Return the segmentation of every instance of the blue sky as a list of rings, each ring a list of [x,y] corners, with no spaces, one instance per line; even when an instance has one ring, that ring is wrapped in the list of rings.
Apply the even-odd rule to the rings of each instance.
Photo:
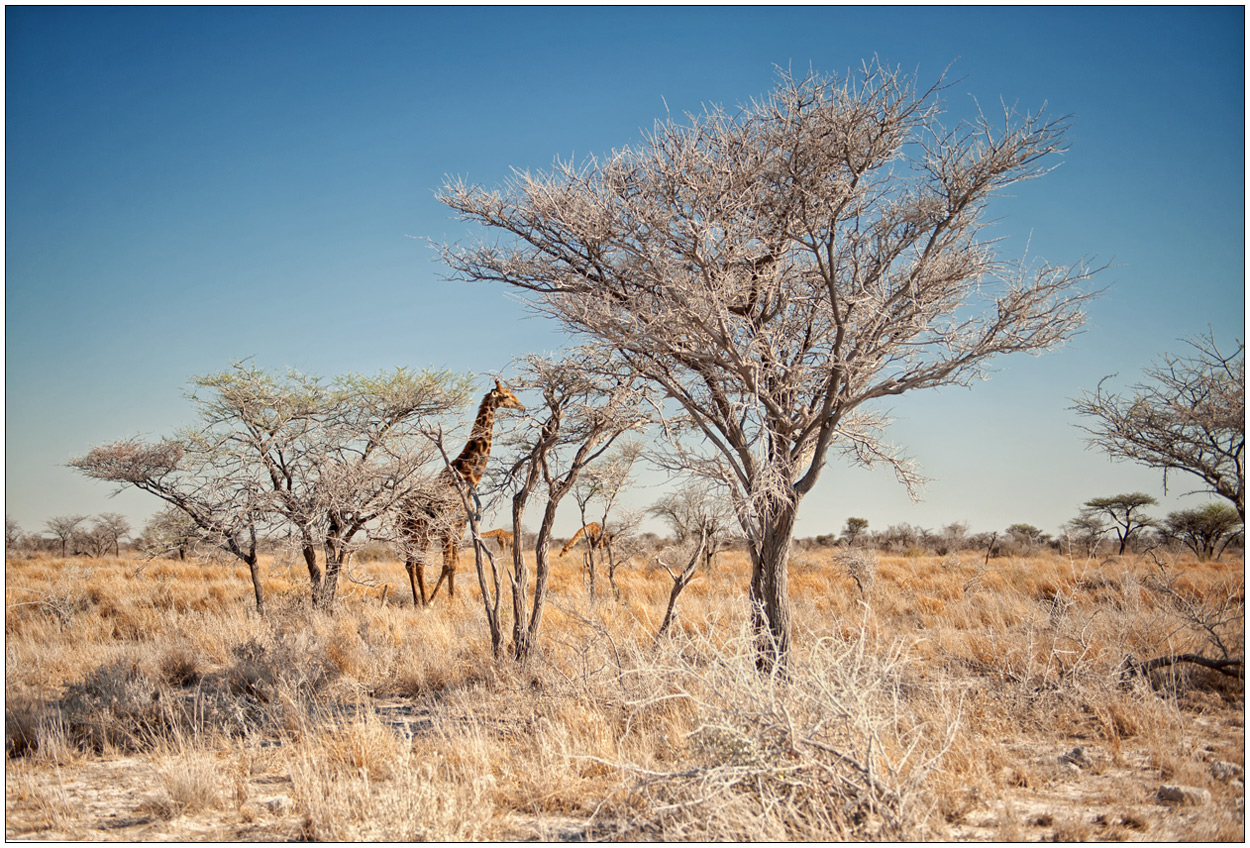
[[[961,83],[946,97],[954,113],[1000,101],[1076,115],[1063,166],[991,206],[1004,256],[1111,263],[1085,333],[1054,355],[1000,359],[986,384],[898,397],[892,434],[934,480],[915,504],[890,473],[831,466],[803,507],[798,535],[835,532],[854,514],[878,530],[900,521],[931,528],[962,520],[980,532],[1026,521],[1054,533],[1088,498],[1141,490],[1163,501],[1157,512],[1204,503],[1184,478],[1173,478],[1165,498],[1160,474],[1086,450],[1069,408],[1072,398],[1114,372],[1119,386],[1135,381],[1148,363],[1210,327],[1223,343],[1245,337],[1244,8],[1132,9],[750,8],[746,9],[90,8],[6,7],[6,513],[31,532],[55,515],[120,511],[138,528],[160,504],[80,477],[63,464],[97,444],[134,435],[156,438],[194,420],[182,393],[190,378],[250,357],[260,367],[331,375],[404,366],[499,372],[516,356],[560,347],[562,337],[499,288],[450,283],[424,239],[455,241],[475,236],[432,198],[448,174],[495,186],[515,168],[544,169],[559,157],[597,155],[637,141],[655,120],[715,103],[731,106],[770,91],[777,66],[841,73],[875,54],[932,82],[950,64]],[[640,487],[632,502],[642,507],[660,494]]]

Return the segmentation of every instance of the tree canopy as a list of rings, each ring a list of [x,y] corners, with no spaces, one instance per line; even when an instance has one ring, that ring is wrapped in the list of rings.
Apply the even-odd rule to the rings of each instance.
[[[916,389],[978,380],[996,354],[1053,349],[1083,323],[1085,266],[1030,265],[1002,260],[984,230],[986,203],[1006,187],[1042,175],[1064,147],[1067,118],[1005,111],[948,127],[941,122],[943,81],[921,90],[913,77],[872,62],[850,78],[781,75],[772,95],[731,112],[712,106],[702,115],[662,122],[638,144],[581,164],[558,161],[550,173],[518,173],[499,191],[450,180],[439,198],[462,216],[508,236],[504,240],[442,250],[459,279],[501,282],[532,294],[531,305],[578,335],[609,346],[636,372],[661,387],[681,417],[670,431],[698,436],[682,442],[681,466],[727,484],[753,560],[752,599],[764,651],[783,657],[789,642],[786,565],[798,503],[816,484],[830,449],[863,463],[888,462],[910,487],[920,480],[911,465],[880,436],[885,419],[869,403]]]
[[[433,448],[421,432],[426,420],[465,403],[468,378],[441,372],[411,372],[402,368],[372,376],[346,375],[330,381],[292,371],[278,375],[241,363],[225,372],[194,378],[192,395],[200,421],[172,437],[153,442],[131,439],[100,446],[68,463],[86,476],[132,486],[157,496],[192,520],[206,540],[242,559],[251,569],[258,610],[264,606],[257,554],[258,539],[271,528],[288,527],[307,561],[314,598],[326,605],[334,600],[338,576],[351,555],[353,540],[420,482]],[[324,577],[316,559],[319,548],[324,554],[326,570]]]

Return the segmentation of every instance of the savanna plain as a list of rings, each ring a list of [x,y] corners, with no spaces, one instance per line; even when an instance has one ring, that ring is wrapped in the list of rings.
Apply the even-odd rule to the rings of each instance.
[[[742,551],[726,550],[679,595],[677,625],[656,639],[674,581],[649,557],[616,572],[616,593],[601,574],[594,600],[577,556],[555,560],[538,652],[526,666],[493,659],[470,551],[462,556],[454,599],[441,593],[429,609],[414,608],[402,565],[382,558],[356,560],[333,614],[311,608],[303,565],[279,555],[266,561],[267,614],[255,613],[247,570],[220,562],[13,555],[6,561],[6,837],[43,840],[1043,840],[1244,840],[1244,681],[1176,657],[1244,655],[1244,565],[1240,556],[1204,563],[1175,554],[1080,559],[1049,552],[992,559],[977,551],[907,556],[811,547],[795,551],[790,566],[795,645],[785,673],[757,671],[746,602],[749,561]]]

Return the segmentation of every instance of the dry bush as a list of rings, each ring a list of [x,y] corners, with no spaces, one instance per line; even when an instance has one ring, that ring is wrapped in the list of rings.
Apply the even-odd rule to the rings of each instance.
[[[159,817],[167,819],[218,807],[222,802],[222,786],[224,778],[212,755],[201,751],[189,750],[159,764],[155,768],[158,793],[148,801],[146,807]]]
[[[861,596],[866,596],[871,589],[876,577],[878,561],[876,553],[865,549],[851,549],[836,552],[833,557],[834,563],[852,579]]]
[[[727,643],[696,638],[668,642],[659,655],[641,660],[623,676],[634,697],[621,702],[631,728],[638,722],[676,722],[680,732],[661,731],[647,759],[621,759],[611,765],[630,780],[601,804],[594,821],[596,834],[624,839],[707,840],[906,838],[927,833],[926,815],[917,795],[948,745],[957,722],[957,709],[946,691],[919,685],[901,651],[873,654],[862,640],[846,641],[834,636],[806,638],[784,676],[763,676],[757,670],[751,641],[743,628]]]
[[[296,811],[302,819],[300,838],[321,841],[462,841],[482,838],[492,815],[488,792],[490,764],[477,745],[462,739],[453,747],[454,759],[410,745],[368,711],[343,725],[313,729],[290,746],[285,758],[293,786]]]
[[[40,780],[38,775],[28,768],[6,766],[6,834],[7,838],[54,830],[83,838],[75,832],[78,807],[73,798],[58,781]]]

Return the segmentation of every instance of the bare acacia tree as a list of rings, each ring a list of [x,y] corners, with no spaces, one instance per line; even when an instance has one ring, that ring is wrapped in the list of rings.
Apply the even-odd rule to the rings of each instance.
[[[1092,420],[1090,425],[1080,427],[1092,436],[1087,441],[1117,459],[1126,459],[1164,470],[1166,486],[1168,472],[1175,470],[1198,476],[1206,486],[1202,489],[1229,499],[1244,523],[1245,364],[1243,343],[1239,341],[1231,354],[1221,353],[1212,335],[1186,340],[1195,352],[1188,356],[1164,355],[1162,362],[1145,370],[1147,381],[1131,386],[1127,394],[1114,394],[1104,389],[1105,377],[1096,390],[1077,400],[1074,410]]]
[[[191,518],[183,512],[173,507],[168,507],[154,514],[146,524],[138,541],[138,548],[148,556],[161,557],[175,557],[180,560],[185,560],[203,540],[199,529]]]
[[[661,122],[639,145],[581,165],[557,162],[550,174],[519,173],[497,192],[450,180],[439,197],[464,218],[507,233],[511,239],[463,248],[444,246],[443,257],[459,279],[500,282],[532,293],[531,305],[575,333],[615,349],[637,373],[659,385],[683,418],[669,432],[693,435],[680,459],[687,468],[727,484],[753,561],[750,595],[761,666],[784,660],[791,642],[787,566],[799,503],[816,484],[831,449],[863,464],[886,461],[909,487],[919,482],[912,466],[880,437],[885,421],[864,405],[915,389],[972,382],[985,376],[985,361],[1000,354],[1049,350],[1069,338],[1083,323],[1085,267],[1029,266],[1001,261],[984,231],[986,202],[1006,187],[1047,172],[1050,158],[1063,150],[1067,120],[1040,114],[981,115],[952,129],[940,124],[942,83],[920,91],[911,77],[873,62],[849,79],[781,76],[773,95],[731,113],[714,108],[685,122]]]
[[[536,490],[546,498],[535,542],[535,576],[531,611],[530,607],[529,576],[521,545],[514,546],[512,571],[509,575],[513,605],[513,659],[524,664],[532,655],[537,643],[549,577],[551,537],[559,504],[573,489],[581,473],[607,452],[621,435],[644,427],[649,419],[650,406],[646,402],[646,395],[633,375],[615,373],[607,356],[591,350],[575,350],[558,359],[533,356],[522,360],[516,386],[541,393],[543,403],[535,405],[537,420],[531,419],[532,426],[515,437],[509,447],[513,457],[509,475],[514,493],[511,502],[514,538],[522,539],[522,520],[530,497]],[[489,618],[492,607],[483,582],[483,599]]]
[[[46,521],[45,526],[60,543],[62,557],[66,557],[69,544],[74,540],[82,523],[86,520],[87,516],[83,515],[69,515],[67,516],[56,516]]]
[[[682,480],[677,489],[660,498],[649,510],[650,514],[665,520],[672,527],[676,544],[683,544],[701,536],[704,540],[701,549],[704,558],[703,565],[710,570],[718,552],[724,547],[735,517],[724,486],[718,486],[706,480]]]
[[[230,370],[194,378],[189,396],[197,408],[201,424],[181,435],[188,449],[198,454],[216,456],[227,478],[254,479],[261,498],[268,501],[264,509],[282,517],[297,534],[315,596],[320,590],[323,575],[317,560],[316,534],[312,531],[320,516],[304,483],[314,470],[301,449],[324,404],[325,388],[319,379],[290,371],[283,377],[237,362]]]
[[[131,486],[154,495],[184,514],[196,525],[205,540],[236,557],[248,567],[252,582],[257,612],[264,612],[264,592],[258,557],[258,541],[267,526],[268,514],[263,487],[255,475],[238,473],[239,467],[230,456],[203,449],[203,445],[193,440],[167,440],[151,443],[136,438],[95,447],[84,456],[72,460],[67,464],[89,477]]]
[[[579,512],[580,526],[585,527],[588,523],[588,512],[591,502],[601,507],[597,520],[601,528],[600,542],[598,547],[587,538],[588,546],[583,555],[589,578],[589,593],[592,600],[596,598],[596,546],[602,555],[606,555],[610,581],[616,594],[614,575],[617,566],[614,545],[619,528],[614,526],[609,530],[609,518],[618,497],[632,479],[631,472],[642,453],[641,443],[629,441],[620,445],[617,450],[603,457],[594,465],[586,469],[580,476],[572,491]]]
[[[1096,512],[1083,511],[1080,515],[1064,524],[1062,528],[1068,553],[1073,556],[1078,553],[1087,557],[1091,557],[1095,555],[1104,535],[1109,531],[1100,514]]]
[[[120,539],[129,533],[130,527],[128,520],[123,516],[117,513],[103,513],[95,517],[91,527],[85,534],[85,541],[91,549],[93,556],[103,556],[111,552],[115,557],[119,555]]]
[[[645,511],[633,509],[621,509],[613,520],[610,536],[604,539],[607,555],[607,563],[608,577],[614,599],[621,600],[621,590],[615,579],[616,570],[629,564],[637,557],[650,550],[650,542],[640,531],[646,515]]]

